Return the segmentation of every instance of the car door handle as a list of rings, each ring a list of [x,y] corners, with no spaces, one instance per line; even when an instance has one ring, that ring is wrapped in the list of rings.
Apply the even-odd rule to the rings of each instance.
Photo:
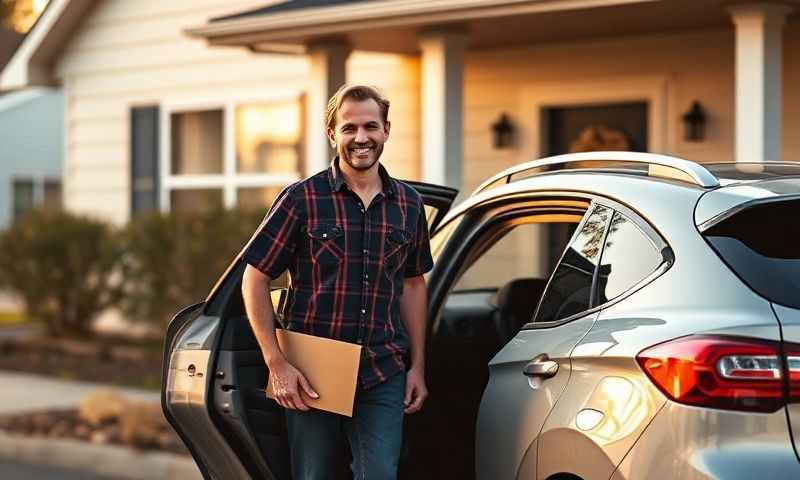
[[[525,365],[523,370],[523,374],[530,377],[550,378],[556,375],[558,368],[558,363],[551,360],[541,359],[543,360],[534,360]]]

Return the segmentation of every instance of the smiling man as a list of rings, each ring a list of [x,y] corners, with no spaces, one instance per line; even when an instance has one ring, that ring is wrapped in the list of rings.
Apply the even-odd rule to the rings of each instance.
[[[247,262],[242,288],[248,316],[271,374],[269,378],[279,404],[286,408],[293,479],[298,480],[335,479],[345,437],[352,451],[354,478],[375,480],[396,479],[402,438],[403,415],[418,411],[427,397],[424,356],[426,304],[426,288],[423,275],[433,267],[422,199],[413,188],[391,177],[379,161],[390,132],[389,101],[371,86],[343,86],[327,103],[327,137],[338,153],[328,169],[288,187],[271,210],[244,256]],[[286,329],[363,345],[353,418],[308,408],[302,395],[318,396],[303,375],[286,360],[279,348],[274,334],[274,310],[266,295],[270,281],[289,269],[291,284],[285,315]]]

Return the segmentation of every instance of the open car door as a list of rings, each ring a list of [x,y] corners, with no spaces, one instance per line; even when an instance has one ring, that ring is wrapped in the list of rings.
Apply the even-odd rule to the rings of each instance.
[[[177,314],[170,323],[166,333],[162,374],[162,408],[165,416],[187,446],[205,479],[256,479],[289,480],[290,473],[284,409],[264,394],[268,372],[261,352],[247,318],[241,292],[241,283],[246,263],[242,258],[246,245],[215,286],[206,301],[186,308]],[[457,195],[457,190],[415,182],[408,182],[418,190],[425,201],[431,232],[436,228]],[[271,293],[276,311],[280,312],[284,289],[277,287]]]

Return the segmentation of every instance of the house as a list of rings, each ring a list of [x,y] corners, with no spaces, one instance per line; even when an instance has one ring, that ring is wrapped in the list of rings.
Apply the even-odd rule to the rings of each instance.
[[[35,206],[44,206],[48,208],[59,208],[61,203],[61,167],[63,144],[63,109],[61,92],[57,89],[35,87],[12,92],[0,92],[0,230],[6,227],[26,210]],[[0,28],[0,70],[7,63],[25,36],[10,29]]]
[[[511,164],[565,151],[610,147],[672,154],[698,161],[800,160],[800,94],[800,1],[732,4],[723,0],[292,0],[285,1],[225,0],[124,1],[52,0],[0,77],[0,89],[59,85],[65,97],[65,144],[64,201],[67,208],[123,223],[140,209],[196,209],[207,205],[268,204],[283,185],[325,167],[331,154],[323,133],[325,101],[342,82],[367,82],[382,87],[392,101],[392,134],[383,159],[395,176],[449,184],[468,192],[489,175]],[[512,141],[506,146],[495,137],[510,133]]]
[[[138,212],[156,208],[165,211],[241,205],[268,207],[283,186],[326,167],[332,153],[324,137],[324,111],[327,98],[344,82],[365,82],[382,88],[391,100],[392,132],[382,160],[396,177],[448,184],[469,193],[484,179],[509,165],[552,154],[593,149],[626,149],[671,154],[702,162],[800,160],[800,39],[800,0],[759,2],[712,0],[139,0],[52,0],[0,75],[0,92],[39,87],[59,88],[63,95],[64,148],[63,201],[66,208],[123,225]],[[500,269],[526,258],[544,276],[569,232],[540,229],[508,244],[509,258],[495,258],[491,264]]]
[[[6,227],[30,207],[61,208],[61,167],[63,147],[63,97],[58,89],[35,87],[0,95],[0,162],[0,230]]]

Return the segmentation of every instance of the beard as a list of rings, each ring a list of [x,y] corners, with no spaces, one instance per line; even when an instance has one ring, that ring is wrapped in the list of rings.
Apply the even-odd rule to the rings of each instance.
[[[363,161],[359,159],[351,159],[351,152],[349,147],[341,147],[339,152],[339,157],[347,163],[353,170],[360,171],[366,171],[370,169],[378,162],[383,150],[383,144],[373,144],[372,149],[373,158],[370,160]]]

